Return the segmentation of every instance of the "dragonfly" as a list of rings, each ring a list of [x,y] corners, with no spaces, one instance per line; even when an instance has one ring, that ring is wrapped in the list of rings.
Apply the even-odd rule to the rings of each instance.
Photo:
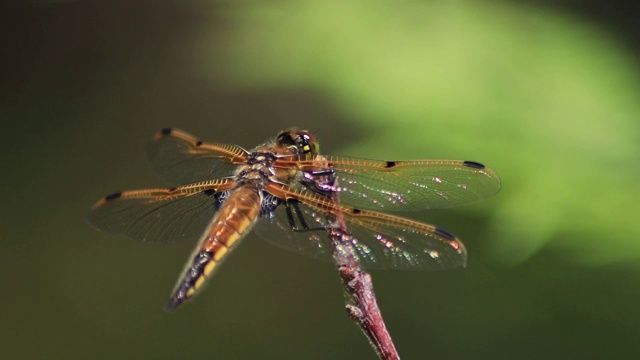
[[[467,254],[463,243],[449,232],[436,226],[393,215],[386,212],[447,208],[486,198],[498,192],[501,182],[493,170],[476,161],[448,160],[384,161],[342,156],[321,155],[318,139],[308,131],[295,128],[282,131],[273,139],[248,151],[237,145],[204,141],[186,132],[173,128],[165,128],[155,134],[148,147],[148,156],[154,171],[172,187],[116,192],[101,199],[92,207],[87,216],[90,224],[101,231],[148,243],[167,243],[183,241],[199,241],[181,273],[166,305],[167,310],[173,310],[197,294],[231,252],[250,231],[275,246],[320,260],[333,261],[333,246],[326,232],[334,228],[337,215],[345,223],[347,232],[344,237],[359,265],[369,269],[436,270],[460,268],[466,266]]]

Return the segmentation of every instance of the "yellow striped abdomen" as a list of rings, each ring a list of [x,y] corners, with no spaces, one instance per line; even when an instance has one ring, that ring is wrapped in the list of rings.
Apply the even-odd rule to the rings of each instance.
[[[261,209],[262,197],[258,190],[253,186],[245,186],[232,192],[219,210],[206,233],[202,237],[198,246],[192,255],[191,260],[186,266],[166,306],[166,310],[174,310],[187,299],[195,295],[207,279],[212,276],[214,271],[219,265],[222,260],[238,242],[251,228],[257,219]]]

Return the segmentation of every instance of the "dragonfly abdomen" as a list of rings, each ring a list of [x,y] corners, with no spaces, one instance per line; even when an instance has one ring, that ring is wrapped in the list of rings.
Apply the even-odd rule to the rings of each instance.
[[[187,299],[195,295],[202,287],[207,279],[213,275],[214,271],[229,252],[250,229],[257,219],[260,212],[262,199],[259,191],[253,186],[246,186],[232,192],[224,203],[194,252],[190,262],[186,266],[171,297],[166,306],[166,310],[174,310]]]

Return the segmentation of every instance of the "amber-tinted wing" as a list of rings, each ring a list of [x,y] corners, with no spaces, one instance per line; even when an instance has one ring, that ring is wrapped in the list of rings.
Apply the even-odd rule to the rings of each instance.
[[[327,215],[332,216],[340,211],[353,238],[350,242],[360,264],[366,268],[377,269],[422,270],[440,270],[464,267],[466,263],[466,251],[462,243],[451,234],[434,226],[395,216],[343,206],[337,206],[329,201],[326,197],[297,191],[286,186],[273,184],[269,186],[270,192],[276,196],[266,201],[272,201],[273,207],[264,206],[261,221],[255,229],[256,233],[266,241],[278,247],[318,259],[332,261],[332,251],[327,230],[329,226]],[[288,198],[289,202],[278,201],[277,198]]]
[[[211,179],[232,176],[237,166],[245,161],[247,152],[239,146],[227,144],[204,142],[192,135],[177,129],[165,128],[156,133],[148,146],[148,156],[154,170],[159,175],[166,181],[173,185],[180,185],[210,180]]]
[[[154,189],[130,191],[109,195],[96,203],[87,215],[89,223],[98,229],[110,233],[145,242],[164,243],[198,239],[209,224],[226,193],[235,183],[229,179],[222,179],[193,184],[170,189]]]
[[[500,189],[500,180],[493,170],[477,162],[452,160],[383,161],[334,156],[325,156],[327,162],[332,164],[335,171],[342,204],[358,208],[389,211],[406,211],[452,207],[492,196]],[[286,162],[288,161],[278,161],[285,167],[295,166],[301,169],[313,169],[315,161]]]

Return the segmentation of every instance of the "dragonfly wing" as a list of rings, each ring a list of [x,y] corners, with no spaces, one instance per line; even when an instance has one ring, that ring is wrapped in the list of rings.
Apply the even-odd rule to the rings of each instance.
[[[440,270],[460,268],[466,265],[466,251],[462,242],[453,235],[433,225],[418,222],[405,218],[364,210],[360,211],[352,208],[345,211],[343,215],[349,231],[354,238],[354,246],[362,256],[368,258],[372,264],[371,268],[385,268],[405,270]]]
[[[373,160],[345,157],[325,156],[327,163],[331,164],[336,172],[336,178],[341,203],[361,209],[392,211],[407,211],[453,207],[492,196],[500,189],[500,180],[494,171],[484,165],[470,161],[444,160],[392,161]],[[314,161],[298,161],[297,167],[303,169],[314,169]]]
[[[248,153],[239,146],[226,144],[204,142],[194,136],[180,130],[167,128],[160,131],[154,136],[147,149],[149,159],[155,172],[170,184],[179,185],[204,181],[214,178],[227,177],[232,176],[238,164],[243,163]]]
[[[276,197],[266,196],[262,204],[270,203],[270,206],[263,206],[263,210],[260,215],[259,221],[254,230],[257,235],[267,242],[282,249],[307,256],[316,259],[326,261],[332,261],[332,250],[327,231],[328,224],[324,215],[315,211],[311,208],[296,201],[286,202]]]
[[[375,269],[419,270],[440,270],[464,267],[466,263],[466,251],[463,244],[454,236],[445,231],[434,226],[395,216],[336,205],[323,196],[306,194],[279,185],[276,198],[289,198],[289,202],[279,201],[262,212],[260,226],[256,227],[256,233],[271,244],[284,249],[322,260],[333,261],[331,244],[327,229],[334,214],[341,212],[352,238],[348,240],[359,263],[366,268]]]
[[[207,182],[168,189],[154,189],[130,191],[109,195],[96,203],[87,215],[89,223],[100,230],[144,242],[155,243],[167,243],[198,239],[205,230],[232,185],[231,181],[221,180]]]

